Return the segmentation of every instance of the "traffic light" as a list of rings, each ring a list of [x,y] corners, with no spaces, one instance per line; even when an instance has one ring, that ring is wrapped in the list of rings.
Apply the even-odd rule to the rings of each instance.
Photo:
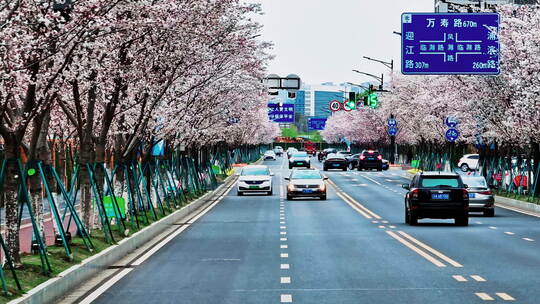
[[[378,98],[377,94],[373,93],[371,93],[364,97],[364,105],[365,107],[369,107],[374,109],[378,107]]]
[[[349,92],[349,100],[351,101],[355,101],[357,100],[356,93],[354,92]]]

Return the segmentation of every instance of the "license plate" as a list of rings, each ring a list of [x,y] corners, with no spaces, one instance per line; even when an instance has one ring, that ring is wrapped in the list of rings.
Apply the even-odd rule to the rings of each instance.
[[[441,194],[432,194],[431,197],[432,199],[437,200],[445,200],[449,199],[449,194],[445,193]]]
[[[259,186],[249,186],[249,189],[259,189]]]
[[[305,163],[301,162],[297,162],[296,165],[302,165]]]
[[[303,189],[302,192],[305,193],[311,193],[314,191],[311,189]]]
[[[469,198],[475,198],[475,193],[469,193]]]
[[[368,160],[374,160],[374,158],[368,158]]]
[[[334,167],[339,167],[339,164],[333,164]]]

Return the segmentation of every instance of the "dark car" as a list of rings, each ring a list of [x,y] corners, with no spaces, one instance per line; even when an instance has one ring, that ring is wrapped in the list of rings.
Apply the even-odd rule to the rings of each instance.
[[[382,160],[382,155],[376,150],[363,150],[360,155],[358,161],[358,167],[357,165],[358,171],[360,171],[366,169],[377,169],[378,171],[382,171],[383,167]]]
[[[289,181],[287,188],[287,200],[291,200],[295,197],[318,197],[322,200],[326,200],[327,196],[325,179],[326,181],[328,178],[321,175],[320,171],[315,169],[293,169],[289,177],[284,179]]]
[[[384,170],[388,170],[389,168],[389,161],[384,159],[382,161],[382,169]]]
[[[346,158],[342,155],[338,154],[329,154],[323,162],[323,170],[326,171],[330,169],[340,169],[344,171],[347,171],[348,166],[348,162]]]
[[[467,226],[469,217],[469,194],[464,183],[458,174],[450,172],[422,172],[416,174],[409,184],[402,184],[403,188],[409,190],[405,196],[405,222],[411,225],[416,225],[419,219],[426,218],[447,219],[454,218],[456,225]]]
[[[358,163],[358,160],[361,154],[359,152],[358,154],[354,154],[348,157],[347,156],[348,166],[351,171],[352,170],[357,167]]]
[[[318,157],[319,161],[325,160],[323,159],[329,154],[337,153],[337,149],[333,148],[328,148],[321,151],[319,152]]]
[[[289,169],[291,169],[295,167],[303,167],[310,168],[311,164],[310,163],[310,156],[306,153],[308,152],[304,152],[300,151],[302,152],[297,152],[293,153],[289,159]]]

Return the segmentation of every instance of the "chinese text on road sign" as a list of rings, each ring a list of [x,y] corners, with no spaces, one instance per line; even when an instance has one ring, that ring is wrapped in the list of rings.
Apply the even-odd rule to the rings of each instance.
[[[498,38],[499,24],[499,15],[495,13],[468,13],[460,14],[454,13],[450,14],[434,13],[403,13],[402,18],[402,74],[499,74],[500,70],[499,63],[499,42]]]

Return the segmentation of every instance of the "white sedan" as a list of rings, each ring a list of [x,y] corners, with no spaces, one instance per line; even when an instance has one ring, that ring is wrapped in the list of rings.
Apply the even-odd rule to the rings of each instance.
[[[273,174],[267,166],[261,165],[249,165],[242,168],[239,174],[239,179],[237,185],[237,192],[238,196],[242,196],[246,193],[251,193],[264,192],[268,195],[273,195],[272,186],[272,178]]]
[[[264,153],[264,160],[273,159],[271,160],[276,160],[276,153],[274,151],[270,150],[269,150]]]

